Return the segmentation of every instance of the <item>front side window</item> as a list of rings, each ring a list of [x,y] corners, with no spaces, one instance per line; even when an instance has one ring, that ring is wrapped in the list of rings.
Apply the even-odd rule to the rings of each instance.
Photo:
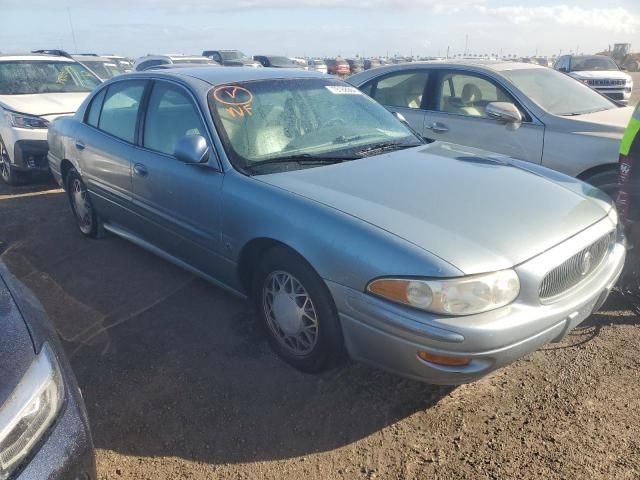
[[[209,104],[218,129],[223,139],[229,157],[234,165],[239,169],[253,168],[262,163],[271,163],[278,160],[296,160],[287,168],[302,168],[302,164],[320,160],[360,158],[362,152],[381,144],[389,148],[400,148],[418,145],[422,143],[405,125],[400,122],[383,107],[353,87],[337,80],[327,79],[281,79],[253,81],[215,87],[209,92]]]
[[[89,92],[102,82],[82,64],[65,61],[31,60],[22,60],[18,61],[0,61],[0,95],[51,93]]]
[[[184,136],[197,135],[205,136],[205,130],[197,109],[185,91],[180,88],[164,82],[158,82],[154,86],[149,99],[144,127],[143,146],[152,150],[171,155],[173,154],[177,141]]]
[[[486,79],[473,75],[458,73],[448,73],[441,76],[439,92],[441,92],[437,103],[439,111],[474,117],[481,117],[488,118],[486,108],[489,103],[496,102],[512,102],[510,96],[500,87]]]
[[[423,96],[429,76],[429,72],[425,71],[417,71],[419,72],[399,73],[390,75],[385,77],[370,85],[368,92],[374,99],[383,105],[387,106],[417,109],[420,108],[423,102]]]
[[[509,70],[500,72],[524,94],[543,109],[554,115],[565,116],[578,115],[617,108],[617,105],[587,86],[569,76],[552,69],[538,68],[534,69],[523,69]]]
[[[103,105],[98,125],[99,129],[114,136],[130,143],[134,143],[138,112],[146,82],[144,81],[125,81],[115,83],[109,86]]]

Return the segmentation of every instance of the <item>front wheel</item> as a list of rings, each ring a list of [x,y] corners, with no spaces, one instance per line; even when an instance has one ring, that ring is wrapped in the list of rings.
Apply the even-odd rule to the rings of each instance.
[[[332,298],[322,279],[302,257],[285,247],[275,247],[262,258],[254,278],[253,293],[255,306],[266,331],[273,350],[290,365],[304,372],[313,373],[326,369],[332,361],[338,359],[342,352],[342,336],[336,309]]]
[[[16,172],[10,162],[8,151],[5,145],[0,138],[0,178],[6,183],[10,185],[18,185],[22,180],[18,172]]]
[[[602,172],[593,175],[584,179],[588,183],[600,189],[606,193],[616,202],[619,190],[618,177],[618,171],[613,169]]]
[[[66,182],[68,198],[78,227],[83,236],[96,238],[99,230],[97,217],[92,202],[85,185],[82,179],[76,170],[72,168],[67,175]]]

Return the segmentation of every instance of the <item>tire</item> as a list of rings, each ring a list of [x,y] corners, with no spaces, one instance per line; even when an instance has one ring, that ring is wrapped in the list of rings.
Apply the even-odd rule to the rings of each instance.
[[[68,173],[65,180],[66,190],[72,211],[76,220],[76,223],[82,235],[91,238],[97,238],[100,228],[98,218],[85,185],[77,170],[71,168]]]
[[[22,183],[23,179],[21,175],[14,169],[10,162],[8,151],[3,142],[0,138],[0,177],[3,181],[9,185],[18,185]]]
[[[618,178],[618,171],[611,169],[595,174],[584,179],[584,181],[602,190],[610,196],[615,201],[617,198],[619,189]]]
[[[322,279],[302,257],[286,247],[274,247],[261,258],[253,281],[253,300],[261,322],[267,334],[272,349],[285,361],[298,370],[308,373],[316,373],[326,369],[334,362],[342,358],[343,350],[343,339],[336,308],[332,297]]]

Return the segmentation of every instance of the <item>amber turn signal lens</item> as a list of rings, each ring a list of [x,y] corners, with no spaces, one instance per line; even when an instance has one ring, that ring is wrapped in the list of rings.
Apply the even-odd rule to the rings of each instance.
[[[418,351],[418,357],[422,359],[431,363],[448,366],[466,366],[471,362],[471,358],[467,357],[451,357],[432,354],[424,351]]]

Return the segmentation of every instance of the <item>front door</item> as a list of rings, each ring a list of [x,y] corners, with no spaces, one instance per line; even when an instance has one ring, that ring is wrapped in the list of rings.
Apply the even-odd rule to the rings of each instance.
[[[490,78],[470,72],[439,70],[435,89],[433,107],[426,114],[424,120],[424,137],[430,140],[439,140],[477,148],[510,156],[535,163],[541,163],[544,137],[544,126],[528,116],[507,91]],[[510,102],[515,104],[521,111],[525,120],[519,124],[507,124],[489,117],[486,112],[486,106],[492,102]]]
[[[184,87],[167,81],[154,81],[141,131],[141,148],[132,164],[133,205],[143,218],[139,232],[143,238],[165,251],[209,275],[216,276],[219,267],[221,248],[221,190],[224,175],[219,171],[215,155],[211,149],[209,162],[205,164],[191,164],[180,161],[173,155],[176,143],[180,138],[190,135],[201,135],[211,144],[201,113],[190,94]]]

